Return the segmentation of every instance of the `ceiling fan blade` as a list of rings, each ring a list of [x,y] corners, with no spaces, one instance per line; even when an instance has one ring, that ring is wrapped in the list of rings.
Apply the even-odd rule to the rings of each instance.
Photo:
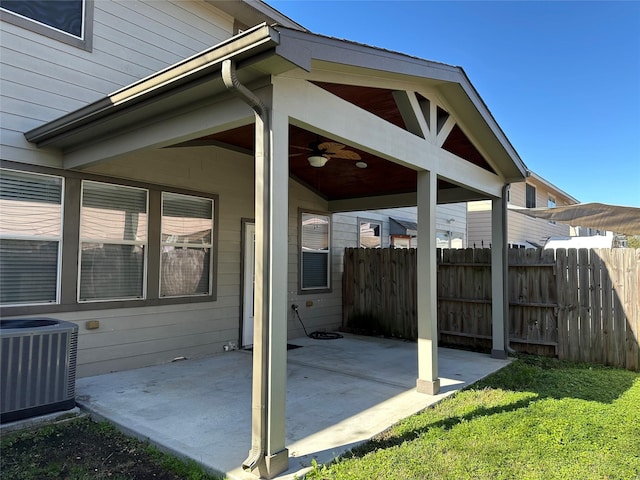
[[[292,148],[308,151],[313,151],[313,149],[308,147],[305,147],[294,145],[289,146]]]
[[[294,153],[292,154],[288,154],[289,158],[294,157],[300,156],[303,155],[309,155],[305,153]]]
[[[361,156],[357,153],[349,150],[341,150],[333,154],[331,154],[332,157],[341,159],[354,160],[360,160]]]
[[[345,148],[345,145],[335,142],[324,142],[317,145],[318,150],[325,152],[332,155],[339,150]]]

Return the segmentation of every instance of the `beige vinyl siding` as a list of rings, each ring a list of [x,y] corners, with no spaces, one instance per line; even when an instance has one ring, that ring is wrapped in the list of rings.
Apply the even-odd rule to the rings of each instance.
[[[123,1],[102,0],[94,2],[93,51],[85,51],[17,26],[3,22],[1,26],[2,55],[0,55],[1,82],[0,117],[0,153],[3,159],[61,168],[61,156],[54,151],[38,150],[24,139],[23,133],[44,123],[99,99],[125,86],[218,43],[232,36],[233,19],[205,2],[195,1]]]
[[[551,224],[545,220],[532,218],[516,212],[510,211],[507,218],[508,226],[508,242],[514,244],[524,244],[524,242],[531,242],[543,246],[548,237],[553,236],[569,236],[569,226],[564,224]],[[481,248],[481,246],[488,248],[492,242],[491,227],[491,211],[471,211],[468,213],[469,247]]]

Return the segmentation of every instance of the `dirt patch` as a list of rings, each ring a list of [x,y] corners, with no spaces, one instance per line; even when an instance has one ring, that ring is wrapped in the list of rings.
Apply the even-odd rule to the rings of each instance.
[[[145,442],[141,442],[124,435],[107,423],[96,423],[85,417],[23,431],[3,434],[0,446],[0,469],[3,478],[19,480],[70,479],[151,480],[182,480],[186,479],[211,480],[219,478],[208,474],[193,462],[184,462],[159,451]]]

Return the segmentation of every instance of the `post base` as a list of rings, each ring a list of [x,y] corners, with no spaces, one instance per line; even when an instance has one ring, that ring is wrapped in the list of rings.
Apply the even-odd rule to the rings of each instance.
[[[500,350],[492,349],[491,353],[491,357],[493,358],[500,359],[507,359],[508,357],[508,355],[506,351],[504,350]]]
[[[421,379],[417,379],[416,384],[416,389],[418,393],[422,393],[430,395],[435,395],[439,393],[440,389],[440,379],[438,379],[431,381]]]
[[[271,479],[288,470],[289,464],[288,449],[285,449],[273,455],[267,456],[269,455],[264,456],[258,464],[256,469],[251,472],[260,478]]]

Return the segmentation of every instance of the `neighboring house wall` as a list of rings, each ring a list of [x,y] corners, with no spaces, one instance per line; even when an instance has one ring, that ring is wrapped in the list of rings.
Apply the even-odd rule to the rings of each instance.
[[[61,42],[18,26],[3,21],[1,30],[2,50],[0,57],[1,80],[0,89],[2,97],[0,108],[1,143],[2,159],[56,167],[61,167],[61,157],[50,151],[38,150],[25,140],[23,133],[44,123],[99,99],[127,85],[231,37],[233,30],[233,19],[205,2],[195,1],[141,1],[119,2],[101,0],[93,2],[92,50],[88,51]]]
[[[543,246],[548,237],[555,236],[570,236],[570,226],[566,224],[551,223],[546,220],[533,218],[513,211],[509,211],[507,220],[508,224],[508,243],[516,245],[533,245]],[[491,244],[491,201],[481,201],[467,203],[468,241],[468,246],[478,248],[482,246],[487,247]],[[545,208],[549,206],[550,199],[555,201],[555,206],[560,206],[574,204],[575,200],[569,197],[563,192],[549,187],[549,184],[530,177],[526,182],[535,188],[536,207]],[[509,197],[509,208],[526,208],[526,183],[516,183],[511,185]]]
[[[407,207],[399,208],[340,213],[333,215],[335,241],[341,248],[358,247],[359,220],[379,221],[382,226],[382,249],[391,246],[390,227],[390,218],[406,220],[412,222],[417,222],[417,207]],[[467,231],[467,212],[465,203],[437,205],[436,209],[436,228],[439,240],[451,237],[457,239],[454,243],[462,248],[466,247]],[[417,247],[419,238],[415,237],[411,239],[411,248]]]

